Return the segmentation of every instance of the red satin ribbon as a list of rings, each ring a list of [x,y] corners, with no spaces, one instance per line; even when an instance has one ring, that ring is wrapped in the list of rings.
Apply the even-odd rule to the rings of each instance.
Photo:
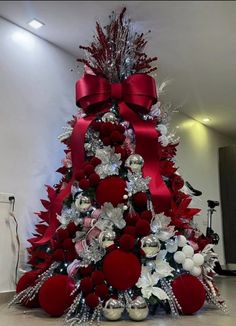
[[[117,100],[119,104],[121,116],[132,124],[135,132],[136,142],[136,153],[141,155],[144,160],[143,175],[152,177],[149,186],[155,211],[160,212],[165,211],[170,206],[170,193],[160,174],[158,152],[157,133],[155,129],[155,122],[151,120],[144,121],[140,117],[138,113],[148,113],[152,106],[157,100],[156,86],[153,78],[145,74],[136,74],[130,76],[120,84],[120,83],[111,84],[103,77],[85,74],[83,78],[76,83],[76,104],[83,109],[87,117],[77,120],[72,133],[71,140],[71,149],[73,172],[72,178],[66,187],[58,195],[52,205],[50,212],[50,217],[49,226],[41,240],[36,243],[43,244],[50,240],[59,224],[56,215],[61,213],[63,200],[68,197],[77,172],[83,163],[85,158],[84,145],[86,131],[98,112],[100,113],[106,111],[109,103],[113,100]]]

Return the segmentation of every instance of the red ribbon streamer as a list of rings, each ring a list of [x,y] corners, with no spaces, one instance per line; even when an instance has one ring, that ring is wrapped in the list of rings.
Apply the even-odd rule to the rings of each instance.
[[[84,147],[85,135],[89,125],[93,120],[98,112],[102,112],[107,111],[107,105],[113,100],[117,100],[120,108],[120,113],[123,118],[131,123],[135,131],[136,143],[136,153],[141,155],[144,160],[143,175],[152,177],[149,186],[155,211],[160,212],[167,210],[170,205],[170,200],[171,196],[168,188],[164,182],[160,174],[158,151],[157,133],[155,129],[155,121],[151,120],[144,121],[140,117],[138,113],[148,113],[157,100],[157,95],[155,82],[153,78],[145,74],[135,74],[130,76],[121,83],[110,84],[105,78],[93,75],[85,74],[83,78],[76,83],[76,104],[83,109],[87,117],[77,120],[72,133],[71,140],[71,149],[73,173],[71,181],[68,184],[57,196],[50,210],[50,219],[49,226],[41,240],[36,243],[41,244],[45,243],[51,239],[59,224],[56,215],[61,213],[63,200],[69,196],[76,174],[78,170],[84,162],[85,156]]]

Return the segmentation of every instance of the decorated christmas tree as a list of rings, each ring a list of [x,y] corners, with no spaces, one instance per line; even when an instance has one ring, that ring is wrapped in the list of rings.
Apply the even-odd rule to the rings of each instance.
[[[134,31],[131,21],[125,17],[125,8],[118,17],[113,11],[108,25],[103,28],[97,23],[93,42],[88,46],[81,46],[87,56],[78,60],[85,68],[84,76],[76,83],[76,103],[79,108],[78,115],[71,120],[60,138],[61,142],[66,145],[64,164],[56,171],[62,174],[61,181],[53,187],[47,186],[48,200],[41,200],[45,210],[37,213],[39,220],[32,238],[28,240],[31,245],[28,249],[29,257],[28,263],[33,269],[21,277],[17,286],[17,293],[11,303],[20,303],[28,307],[40,307],[53,317],[65,314],[65,321],[72,325],[103,320],[116,320],[128,317],[134,321],[145,320],[151,314],[158,314],[160,308],[175,316],[179,314],[192,314],[201,309],[206,300],[225,310],[225,306],[214,283],[214,264],[217,258],[210,240],[197,229],[193,222],[193,216],[199,213],[198,209],[190,208],[191,196],[183,191],[184,183],[174,163],[177,143],[169,133],[165,121],[166,112],[154,80],[149,74],[156,70],[154,64],[157,59],[148,57],[144,51],[147,36]]]

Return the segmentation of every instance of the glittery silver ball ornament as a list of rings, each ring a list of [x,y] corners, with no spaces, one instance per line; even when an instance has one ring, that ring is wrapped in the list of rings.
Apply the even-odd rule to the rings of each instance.
[[[124,304],[119,300],[110,298],[106,303],[103,309],[103,314],[106,319],[109,320],[113,321],[118,320],[120,319],[124,310]]]
[[[76,208],[79,212],[84,213],[88,211],[91,207],[92,206],[91,199],[88,197],[82,194],[78,194],[80,195],[76,196],[75,201],[75,206]]]
[[[137,297],[137,298],[130,303],[129,304],[127,308],[127,311],[130,318],[131,319],[135,321],[140,321],[146,319],[148,315],[149,311],[148,306],[144,298],[140,296]]]
[[[99,241],[100,245],[104,248],[106,248],[114,244],[114,240],[116,236],[116,233],[114,231],[110,230],[104,230],[106,231],[102,231],[99,236]]]
[[[155,257],[160,250],[161,248],[161,244],[157,237],[155,235],[151,234],[141,239],[141,247],[143,251],[144,251],[147,258],[150,258]]]
[[[141,173],[143,165],[144,165],[144,160],[141,155],[137,154],[131,154],[127,159],[125,163],[126,167],[130,168],[131,171],[135,173]]]
[[[117,119],[114,113],[110,112],[105,113],[102,117],[102,121],[105,122],[109,122],[114,123],[118,120]]]

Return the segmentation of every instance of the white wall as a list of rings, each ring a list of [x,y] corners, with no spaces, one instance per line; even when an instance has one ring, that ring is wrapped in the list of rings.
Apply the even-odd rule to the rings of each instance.
[[[76,111],[74,96],[74,86],[77,74],[69,70],[76,67],[75,58],[47,42],[0,18],[0,154],[0,192],[14,193],[16,198],[16,212],[24,247],[26,243],[26,239],[30,237],[37,217],[32,213],[42,209],[39,199],[45,197],[44,183],[53,185],[60,176],[54,172],[60,166],[63,155],[63,147],[56,138],[62,132],[62,128]],[[0,230],[0,236],[4,237],[9,230]],[[8,259],[1,251],[1,261]],[[5,267],[1,263],[1,268]]]
[[[176,160],[176,164],[179,168],[179,172],[185,180],[190,182],[194,188],[201,190],[204,194],[200,197],[195,197],[195,199],[192,206],[194,206],[202,209],[201,213],[193,219],[198,225],[201,231],[205,232],[206,228],[207,214],[207,201],[208,199],[220,201],[219,179],[218,160],[218,148],[236,143],[234,141],[196,121],[181,113],[174,113],[171,123],[171,128],[178,126],[180,127],[176,131],[176,135],[180,137],[180,142],[178,149]],[[215,250],[218,253],[221,264],[225,264],[222,228],[221,208],[218,207],[213,220],[213,229],[220,235],[220,241]]]

